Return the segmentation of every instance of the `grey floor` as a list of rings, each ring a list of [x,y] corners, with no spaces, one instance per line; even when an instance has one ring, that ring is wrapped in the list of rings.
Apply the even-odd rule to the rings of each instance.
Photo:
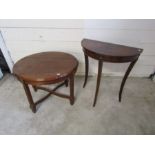
[[[94,134],[155,134],[155,84],[148,79],[144,78],[129,78],[126,84],[123,94],[122,102],[120,104],[118,101],[118,92],[121,80],[121,78],[115,77],[103,77],[102,80],[98,98],[97,104],[95,108],[92,107],[95,89],[96,81],[96,77],[90,77],[88,81],[87,85],[85,89],[82,88],[83,81],[83,77],[76,77],[75,82],[75,92],[76,100],[74,105],[70,107],[69,101],[65,99],[54,96],[52,96],[42,103],[39,108],[36,114],[33,114],[29,108],[27,100],[22,85],[14,77],[10,75],[6,75],[0,82],[0,134]],[[35,100],[40,97],[46,92],[40,91],[36,93],[33,92],[34,98]],[[60,91],[68,93],[68,88],[63,87],[58,90]]]

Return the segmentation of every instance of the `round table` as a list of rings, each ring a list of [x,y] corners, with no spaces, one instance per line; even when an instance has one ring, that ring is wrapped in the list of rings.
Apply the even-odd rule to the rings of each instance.
[[[69,54],[61,52],[56,52],[50,51],[52,52],[44,52],[31,55],[23,58],[16,63],[13,68],[13,72],[14,74],[22,83],[26,94],[30,105],[30,107],[35,114],[36,110],[36,105],[43,101],[47,98],[52,94],[56,95],[60,97],[67,98],[70,100],[70,104],[73,105],[74,103],[74,76],[76,72],[78,66],[78,62],[76,58],[73,56]],[[32,86],[35,92],[39,89],[43,90],[48,92],[48,94],[39,100],[34,103],[30,89],[29,90],[29,85],[33,85]],[[68,95],[56,92],[56,91],[60,86],[64,85],[68,86],[68,80],[70,84],[70,95]],[[45,85],[59,83],[60,81],[61,83],[52,90],[49,89],[41,86],[41,85]]]
[[[97,105],[96,104],[100,82],[102,71],[103,62],[121,63],[125,63],[130,62],[130,64],[125,74],[120,87],[119,96],[119,101],[121,101],[122,93],[126,80],[130,72],[137,61],[140,55],[143,50],[138,48],[126,46],[115,44],[104,42],[93,40],[87,39],[83,39],[81,43],[81,45],[82,45],[85,58],[85,79],[83,87],[85,87],[85,86],[87,82],[89,66],[89,61],[88,57],[94,58],[94,59],[98,60],[98,73],[96,89],[95,95],[94,102],[93,106]]]

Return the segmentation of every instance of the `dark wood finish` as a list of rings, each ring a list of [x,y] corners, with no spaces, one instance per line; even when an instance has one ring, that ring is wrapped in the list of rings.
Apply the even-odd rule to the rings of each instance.
[[[70,75],[76,71],[78,63],[76,58],[73,56],[69,54],[61,52],[41,52],[43,53],[34,54],[26,57],[18,61],[14,66],[13,71],[15,75],[16,75],[27,83],[35,86],[35,84],[39,85],[44,85],[52,83],[57,83],[69,78]]]
[[[30,107],[35,114],[36,110],[36,105],[40,103],[50,96],[52,94],[56,95],[57,96],[69,99],[72,106],[74,103],[74,76],[78,66],[78,62],[76,58],[73,56],[69,54],[61,52],[41,52],[43,53],[39,53],[28,56],[20,60],[15,64],[13,68],[13,72],[19,80],[23,83],[24,89],[28,99],[30,106]],[[48,92],[48,94],[42,98],[35,102],[34,102],[28,85],[32,85],[34,91],[41,90]],[[64,85],[68,86],[68,81],[70,81],[70,95],[63,94],[61,93],[55,92],[58,88]],[[52,90],[49,89],[41,86],[41,85],[54,84],[59,82],[64,82],[57,86]]]
[[[97,99],[99,87],[100,85],[100,83],[102,72],[103,61],[101,60],[99,60],[98,65],[98,75],[97,79],[96,90],[95,95],[94,102],[93,106],[95,107]]]
[[[122,94],[122,90],[123,92],[124,85],[127,79],[127,78],[131,71],[138,59],[136,59],[136,60],[131,62],[125,74],[121,83],[119,94],[119,102],[121,102]]]
[[[87,55],[85,54],[84,53],[85,59],[85,82],[84,80],[83,88],[84,88],[87,82],[88,76],[89,64],[89,60]]]
[[[65,80],[65,86],[68,87],[68,80],[69,79]]]
[[[23,80],[23,86],[28,100],[30,105],[30,107],[35,114],[36,110],[36,107],[34,101],[33,103],[33,99],[29,88],[28,84],[26,84]]]
[[[82,45],[85,58],[85,79],[83,87],[85,87],[86,83],[87,83],[89,66],[89,61],[88,57],[94,58],[95,59],[99,61],[98,77],[97,80],[96,91],[95,95],[94,102],[93,106],[97,105],[96,104],[98,93],[102,71],[102,66],[103,62],[122,63],[124,63],[131,62],[126,72],[121,84],[119,94],[119,101],[121,101],[122,92],[126,81],[129,74],[133,67],[134,66],[143,50],[138,48],[121,45],[110,43],[103,42],[94,40],[87,39],[83,39],[81,43],[81,45]]]
[[[36,93],[37,91],[37,87],[36,86],[32,86],[33,89]]]
[[[121,63],[135,61],[133,60],[137,59],[142,51],[142,49],[131,47],[115,44],[103,42],[98,41],[94,40],[87,39],[83,39],[81,45],[82,43],[83,50],[84,48],[84,53],[89,56],[93,58],[98,60],[100,59],[104,59],[104,62],[112,62]]]
[[[74,76],[73,74],[70,78],[70,104],[73,105],[74,103]]]

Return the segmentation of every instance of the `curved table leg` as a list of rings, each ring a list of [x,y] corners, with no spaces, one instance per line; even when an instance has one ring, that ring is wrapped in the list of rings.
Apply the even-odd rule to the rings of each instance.
[[[101,60],[99,60],[98,65],[98,73],[97,82],[95,95],[93,107],[95,107],[97,99],[99,87],[100,85],[100,83],[102,72],[103,61]]]
[[[71,75],[70,80],[70,104],[73,105],[74,103],[74,75]]]
[[[84,80],[83,88],[84,88],[87,82],[88,74],[89,67],[89,63],[88,56],[85,54],[84,53],[85,59],[85,82]]]
[[[122,94],[122,93],[124,86],[129,74],[134,66],[138,59],[134,60],[136,61],[131,62],[124,76],[120,87],[119,94],[119,102],[121,102]]]
[[[24,89],[30,105],[30,107],[35,114],[36,111],[36,105],[35,105],[33,100],[32,97],[28,84],[27,84],[23,82],[22,81]]]

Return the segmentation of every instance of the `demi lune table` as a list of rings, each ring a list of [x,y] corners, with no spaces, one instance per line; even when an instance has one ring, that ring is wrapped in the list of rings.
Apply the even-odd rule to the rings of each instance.
[[[89,61],[88,57],[94,58],[94,59],[98,60],[98,73],[97,80],[96,89],[93,106],[97,105],[96,104],[99,89],[101,77],[102,72],[103,62],[121,63],[125,63],[130,62],[130,64],[124,76],[120,87],[119,96],[119,101],[121,101],[123,88],[124,88],[125,83],[130,72],[137,61],[143,49],[142,49],[131,47],[115,44],[109,43],[93,40],[87,39],[83,39],[81,43],[81,45],[82,45],[85,58],[85,79],[83,87],[85,87],[85,86],[87,82],[89,66]]]
[[[53,52],[44,52],[31,55],[23,58],[16,63],[13,68],[13,72],[15,75],[23,85],[26,95],[30,105],[30,107],[35,114],[36,110],[36,105],[43,101],[47,98],[52,94],[53,94],[60,97],[66,98],[70,100],[70,104],[73,105],[74,103],[74,76],[78,66],[78,62],[76,58],[73,56],[69,54],[61,52],[55,52],[51,51]],[[33,87],[34,91],[37,91],[38,89],[43,90],[48,92],[47,95],[35,102],[33,100],[29,85]],[[60,93],[56,92],[57,89],[63,85],[69,86],[68,85],[68,81],[70,84],[70,95]],[[42,86],[41,85],[57,84],[55,83],[60,83],[52,90]]]

